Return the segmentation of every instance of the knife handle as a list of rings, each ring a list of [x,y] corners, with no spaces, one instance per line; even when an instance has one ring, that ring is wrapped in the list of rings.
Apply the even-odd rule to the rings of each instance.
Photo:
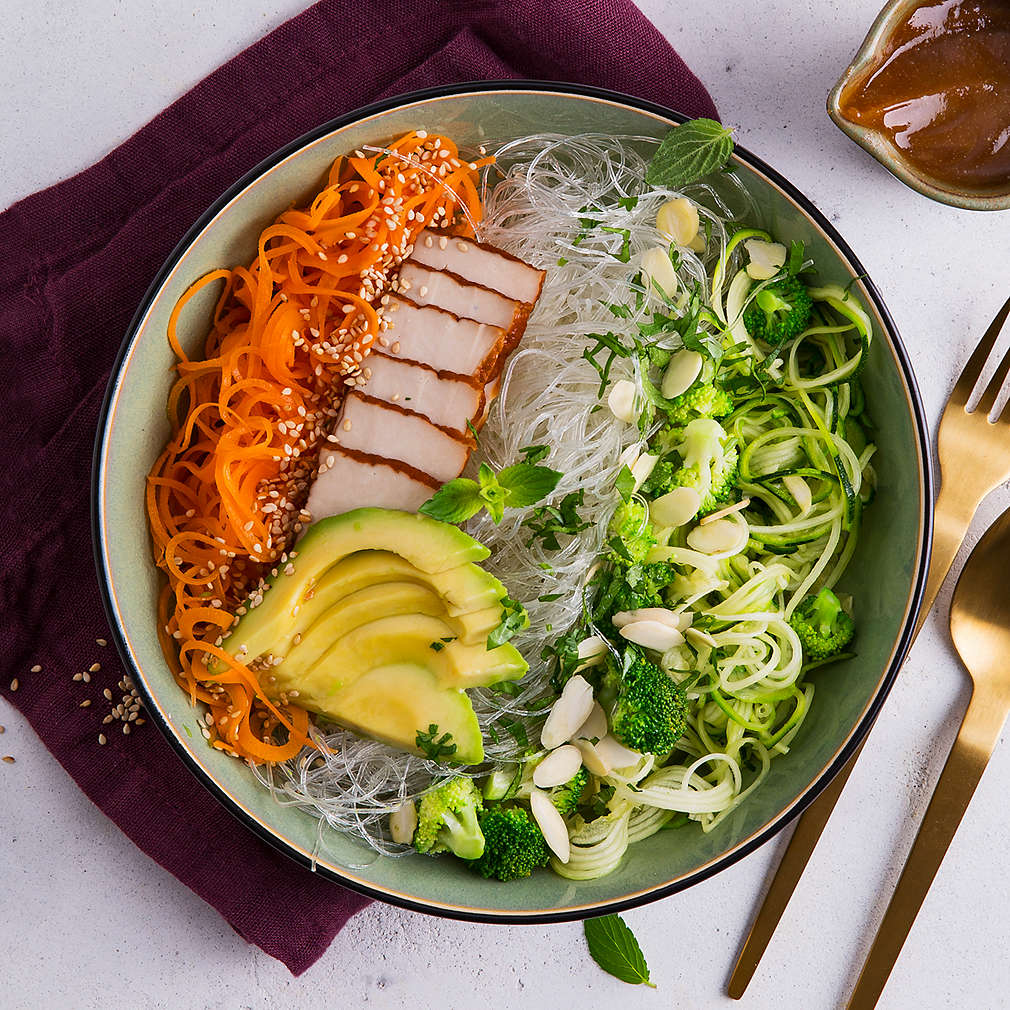
[[[905,865],[848,1004],[848,1010],[872,1010],[876,1005],[903,945],[997,743],[1010,706],[1010,699],[996,692],[989,693],[976,688],[919,829]]]

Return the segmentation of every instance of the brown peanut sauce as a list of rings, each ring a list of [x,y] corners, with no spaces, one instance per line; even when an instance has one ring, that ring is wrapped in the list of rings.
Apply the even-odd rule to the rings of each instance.
[[[862,76],[849,83],[840,95],[840,112],[846,120],[885,133],[910,166],[940,182],[976,190],[992,189],[1010,183],[1010,0],[945,0],[919,6],[886,39],[879,57]]]

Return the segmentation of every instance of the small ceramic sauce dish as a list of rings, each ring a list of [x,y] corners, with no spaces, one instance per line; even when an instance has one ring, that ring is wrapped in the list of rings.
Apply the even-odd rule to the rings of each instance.
[[[828,112],[835,123],[904,183],[935,200],[966,209],[991,210],[1010,209],[1010,3],[1005,0],[893,0],[881,12],[853,60],[829,95]]]

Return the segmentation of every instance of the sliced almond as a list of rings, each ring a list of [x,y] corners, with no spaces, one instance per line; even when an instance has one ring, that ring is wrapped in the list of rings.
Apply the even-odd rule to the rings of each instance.
[[[594,744],[589,740],[579,740],[575,742],[582,755],[583,763],[589,772],[598,776],[605,776],[615,769],[630,767],[636,764],[641,755],[624,747],[614,738],[608,735],[600,739]]]
[[[715,512],[709,514],[703,517],[699,521],[699,525],[707,525],[717,520],[741,511],[750,505],[751,499],[748,497]]]
[[[681,395],[694,384],[701,372],[704,360],[701,354],[696,351],[685,349],[681,349],[672,356],[664,373],[661,385],[661,392],[664,397],[671,399]]]
[[[555,807],[547,793],[534,788],[530,796],[531,811],[549,847],[562,863],[567,863],[570,857],[570,842],[567,827],[561,815]]]
[[[750,260],[746,267],[746,273],[754,280],[768,280],[776,274],[786,262],[787,250],[783,244],[767,242],[759,239],[749,239],[744,242],[744,246],[748,254]]]
[[[608,650],[605,640],[599,636],[590,636],[580,642],[577,648],[577,653],[580,660],[575,672],[597,665],[602,662]]]
[[[595,702],[589,716],[586,720],[573,735],[572,740],[576,743],[582,739],[590,741],[602,739],[608,732],[609,728],[606,714],[599,702]]]
[[[653,247],[643,253],[640,263],[640,267],[644,284],[651,291],[659,291],[668,298],[672,298],[678,287],[678,278],[667,249],[663,247]]]
[[[706,525],[699,525],[688,534],[687,543],[690,548],[707,555],[727,555],[740,552],[745,547],[749,536],[746,523],[740,520],[720,519]]]
[[[636,765],[641,758],[641,754],[624,746],[614,736],[607,736],[600,740],[596,747],[597,754],[610,766],[611,770],[628,768]]]
[[[630,469],[634,481],[633,492],[638,490],[645,481],[647,480],[659,459],[659,456],[647,453],[643,453],[638,458],[634,464]]]
[[[618,612],[612,616],[611,621],[615,627],[619,629],[627,625],[640,621],[658,621],[678,630],[682,631],[691,624],[693,618],[691,613],[684,611],[678,613],[665,608],[654,607]]]
[[[406,800],[389,815],[389,828],[393,841],[402,844],[410,844],[417,826],[417,815],[416,806],[413,800]]]
[[[565,743],[586,720],[592,710],[594,702],[592,686],[580,675],[576,674],[568,680],[548,716],[541,733],[541,744],[550,751]]]
[[[649,503],[650,518],[654,525],[664,528],[672,528],[682,526],[693,519],[701,505],[701,497],[695,488],[685,486],[676,488]]]
[[[633,643],[658,652],[666,652],[667,650],[683,643],[684,639],[683,634],[676,628],[672,627],[668,624],[652,620],[645,620],[631,623],[619,628],[619,634],[625,639]]]
[[[533,778],[534,785],[540,788],[547,789],[567,783],[578,771],[582,764],[582,757],[577,747],[570,744],[563,744],[548,754],[534,769]]]
[[[700,224],[697,206],[685,196],[669,200],[658,210],[656,222],[657,229],[669,240],[681,246],[688,246],[698,236]]]
[[[626,423],[633,423],[637,416],[635,409],[636,391],[635,384],[629,380],[623,379],[616,382],[609,393],[607,401],[609,409],[615,418]]]

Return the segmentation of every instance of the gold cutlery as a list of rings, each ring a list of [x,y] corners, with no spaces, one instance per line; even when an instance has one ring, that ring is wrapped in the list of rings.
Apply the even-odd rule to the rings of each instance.
[[[938,432],[938,454],[941,482],[935,508],[933,540],[928,577],[912,642],[921,629],[954,560],[979,504],[990,492],[1010,478],[1010,418],[994,424],[988,421],[1010,365],[1010,351],[1004,356],[973,410],[967,409],[972,393],[980,380],[1010,312],[1009,298],[991,323],[963,369],[944,410]],[[797,821],[797,825],[739,955],[727,989],[729,996],[741,999],[793,893],[859,755],[862,744]],[[943,480],[943,474],[956,475],[956,479]]]
[[[1006,574],[1010,564],[1010,510],[1006,510],[977,544],[957,581],[951,608],[950,630],[956,648],[973,682],[971,699],[901,875],[848,1004],[849,1010],[873,1010],[997,742],[1010,709],[1010,600]]]

